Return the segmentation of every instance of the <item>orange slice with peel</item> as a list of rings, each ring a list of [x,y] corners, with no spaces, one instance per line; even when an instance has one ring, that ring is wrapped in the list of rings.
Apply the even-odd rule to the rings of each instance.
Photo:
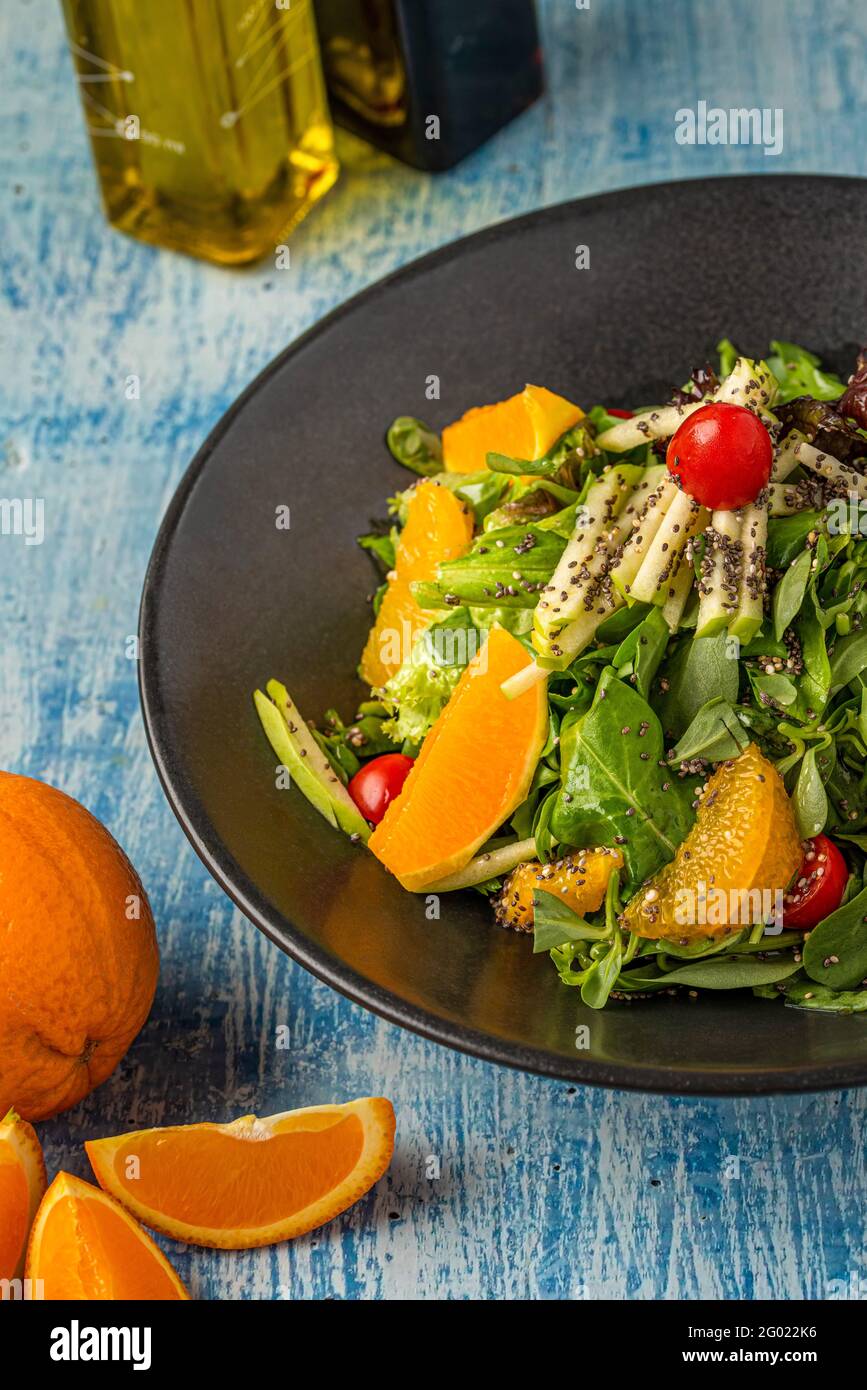
[[[541,682],[511,701],[499,689],[504,681],[527,665],[527,651],[515,637],[495,624],[478,653],[466,667],[445,708],[430,731],[399,796],[389,806],[367,845],[408,891],[419,891],[459,871],[526,797],[547,734],[548,712],[546,684]]]
[[[116,1300],[159,1301],[186,1300],[190,1296],[161,1250],[113,1197],[74,1176],[61,1171],[54,1180],[43,1198],[34,1223],[27,1254],[26,1275],[32,1282],[33,1298],[47,1300]]]
[[[98,1183],[146,1225],[175,1239],[208,1247],[238,1249],[262,1246],[297,1237],[333,1219],[361,1198],[386,1171],[393,1153],[395,1124],[393,1108],[385,1098],[364,1098],[340,1105],[322,1105],[262,1118],[248,1115],[227,1124],[206,1123],[137,1131],[85,1144]]]
[[[603,903],[612,872],[623,865],[623,855],[619,849],[594,848],[574,851],[553,862],[544,865],[537,861],[528,861],[517,866],[506,879],[500,893],[494,901],[496,919],[501,925],[520,931],[532,931],[534,923],[534,896],[540,892],[548,892],[581,916],[599,909]]]
[[[396,549],[395,564],[361,659],[360,672],[362,677],[372,688],[381,688],[411,653],[415,637],[430,623],[432,615],[419,607],[411,588],[412,582],[434,580],[438,563],[463,555],[471,543],[473,532],[473,513],[450,489],[432,480],[426,480],[415,487],[409,500],[406,520]]]
[[[0,1124],[0,1279],[19,1278],[23,1271],[29,1233],[38,1207],[46,1188],[46,1172],[40,1144],[32,1126],[10,1110]]]
[[[718,937],[762,920],[764,911],[785,890],[802,863],[803,851],[791,804],[779,773],[752,743],[737,758],[721,764],[705,785],[694,826],[669,862],[631,899],[622,916],[623,924],[642,937],[687,941],[703,936]]]
[[[534,461],[547,454],[560,437],[583,418],[583,410],[567,400],[543,387],[527,385],[522,392],[496,404],[473,408],[442,431],[443,463],[448,471],[470,473],[487,469],[487,452],[501,453],[513,458]]]

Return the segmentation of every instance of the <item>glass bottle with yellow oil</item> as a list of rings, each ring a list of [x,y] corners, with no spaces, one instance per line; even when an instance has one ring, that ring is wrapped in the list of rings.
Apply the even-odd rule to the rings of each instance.
[[[311,0],[78,0],[61,0],[107,217],[119,229],[143,239],[224,264],[243,264],[275,250],[306,212],[332,185],[338,173]]]

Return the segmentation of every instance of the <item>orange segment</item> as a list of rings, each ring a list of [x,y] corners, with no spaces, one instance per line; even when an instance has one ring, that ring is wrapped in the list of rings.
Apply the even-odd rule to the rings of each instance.
[[[18,1278],[22,1274],[30,1229],[46,1187],[46,1172],[40,1144],[32,1126],[11,1110],[0,1124],[0,1279]]]
[[[37,1213],[28,1250],[26,1272],[33,1285],[33,1297],[48,1300],[125,1300],[148,1301],[187,1300],[189,1296],[174,1270],[154,1242],[112,1197],[74,1176],[61,1172],[50,1186]]]
[[[385,1173],[393,1153],[395,1121],[391,1103],[383,1098],[365,1098],[345,1104],[314,1107],[263,1118],[244,1116],[228,1124],[207,1123],[138,1131],[85,1144],[97,1180],[145,1224],[176,1239],[197,1245],[237,1249],[266,1245],[298,1236],[327,1222],[359,1200]]]
[[[442,439],[444,464],[448,471],[469,473],[487,468],[487,452],[498,452],[514,458],[534,461],[546,454],[563,434],[583,418],[582,409],[543,387],[527,385],[523,391],[500,403],[474,408],[443,430]]]
[[[473,532],[473,517],[470,509],[447,488],[432,479],[416,485],[409,502],[406,521],[396,551],[395,566],[361,659],[360,675],[371,687],[380,688],[398,669],[411,652],[415,637],[431,621],[431,614],[421,609],[414,598],[410,587],[413,582],[433,580],[440,561],[459,557],[469,548]]]
[[[693,828],[678,849],[673,860],[634,896],[623,914],[623,923],[642,937],[687,940],[702,936],[719,936],[762,919],[762,907],[774,907],[774,895],[785,890],[801,864],[803,852],[791,804],[777,771],[753,743],[736,759],[722,764],[708,781]]]
[[[525,799],[547,734],[548,716],[546,683],[540,682],[515,700],[507,700],[500,688],[503,681],[527,665],[527,652],[520,642],[505,630],[494,625],[483,646],[464,671],[450,699],[431,730],[399,796],[389,806],[367,844],[374,854],[411,891],[419,890],[465,867],[476,851]]]
[[[623,855],[618,849],[598,848],[577,851],[549,864],[532,861],[521,864],[508,876],[495,903],[496,919],[502,925],[520,931],[532,931],[534,923],[534,896],[539,890],[554,895],[580,916],[601,908],[612,872],[623,865]]]

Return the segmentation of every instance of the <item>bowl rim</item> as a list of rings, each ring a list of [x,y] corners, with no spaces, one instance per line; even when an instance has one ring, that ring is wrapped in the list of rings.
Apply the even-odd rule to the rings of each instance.
[[[253,378],[217,421],[183,473],[159,526],[144,578],[139,613],[138,685],[147,744],[160,782],[173,813],[205,868],[239,910],[276,945],[329,987],[382,1018],[429,1040],[491,1063],[561,1081],[636,1092],[705,1096],[736,1096],[810,1092],[867,1085],[867,1060],[821,1065],[719,1069],[599,1062],[577,1051],[574,1057],[516,1043],[437,1015],[372,982],[304,935],[300,928],[272,906],[220,841],[196,795],[182,787],[175,773],[160,685],[160,668],[153,637],[166,562],[180,521],[212,454],[247,403],[273,375],[318,336],[363,305],[436,266],[461,256],[468,244],[482,248],[540,221],[648,198],[667,190],[708,189],[722,184],[758,187],[766,183],[867,185],[867,179],[847,175],[780,172],[658,181],[561,201],[491,224],[440,246],[400,266],[343,301],[296,337]]]

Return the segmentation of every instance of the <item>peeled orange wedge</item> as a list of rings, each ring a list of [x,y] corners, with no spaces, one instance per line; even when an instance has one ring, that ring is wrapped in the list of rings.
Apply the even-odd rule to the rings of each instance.
[[[472,541],[473,519],[470,509],[446,487],[430,479],[415,486],[409,501],[406,521],[396,549],[395,566],[361,659],[360,674],[372,688],[380,688],[399,668],[411,653],[415,637],[430,621],[431,615],[420,608],[412,593],[412,582],[434,580],[438,563],[463,555]]]
[[[504,629],[494,625],[482,647],[464,671],[448,703],[427,736],[399,796],[389,806],[367,845],[408,891],[419,891],[459,871],[526,797],[547,734],[548,710],[546,685],[542,681],[512,701],[499,689],[504,681],[527,665],[527,652],[520,642]]]
[[[445,428],[442,435],[443,459],[447,471],[469,473],[487,469],[487,452],[501,453],[513,458],[534,461],[545,455],[563,434],[583,418],[582,410],[562,397],[542,387],[527,385],[522,392],[497,404],[473,408],[457,421]]]
[[[494,903],[496,918],[501,925],[520,931],[532,931],[534,924],[534,901],[538,893],[550,893],[581,917],[598,910],[604,901],[611,874],[623,864],[623,853],[617,848],[592,848],[575,851],[547,865],[532,860],[519,865],[510,873]]]
[[[716,937],[762,920],[761,908],[774,906],[775,893],[783,894],[802,862],[803,851],[791,803],[778,772],[753,743],[736,758],[722,763],[708,781],[700,803],[695,824],[670,861],[631,899],[623,915],[623,924],[642,937],[687,941],[701,936]]]
[[[202,1246],[237,1249],[261,1246],[296,1237],[329,1221],[361,1198],[385,1172],[393,1154],[395,1121],[391,1103],[383,1098],[365,1098],[344,1104],[313,1107],[262,1118],[247,1115],[227,1124],[206,1123],[138,1131],[85,1144],[99,1184],[147,1226],[176,1239]]]
[[[151,1238],[112,1197],[74,1176],[59,1172],[43,1198],[34,1223],[27,1254],[26,1275],[31,1281],[34,1300],[125,1300],[148,1301],[185,1300],[190,1297],[173,1269]]]
[[[32,1126],[11,1110],[0,1123],[0,1279],[19,1278],[23,1271],[28,1238],[32,1223],[46,1187],[46,1173],[40,1144]]]

